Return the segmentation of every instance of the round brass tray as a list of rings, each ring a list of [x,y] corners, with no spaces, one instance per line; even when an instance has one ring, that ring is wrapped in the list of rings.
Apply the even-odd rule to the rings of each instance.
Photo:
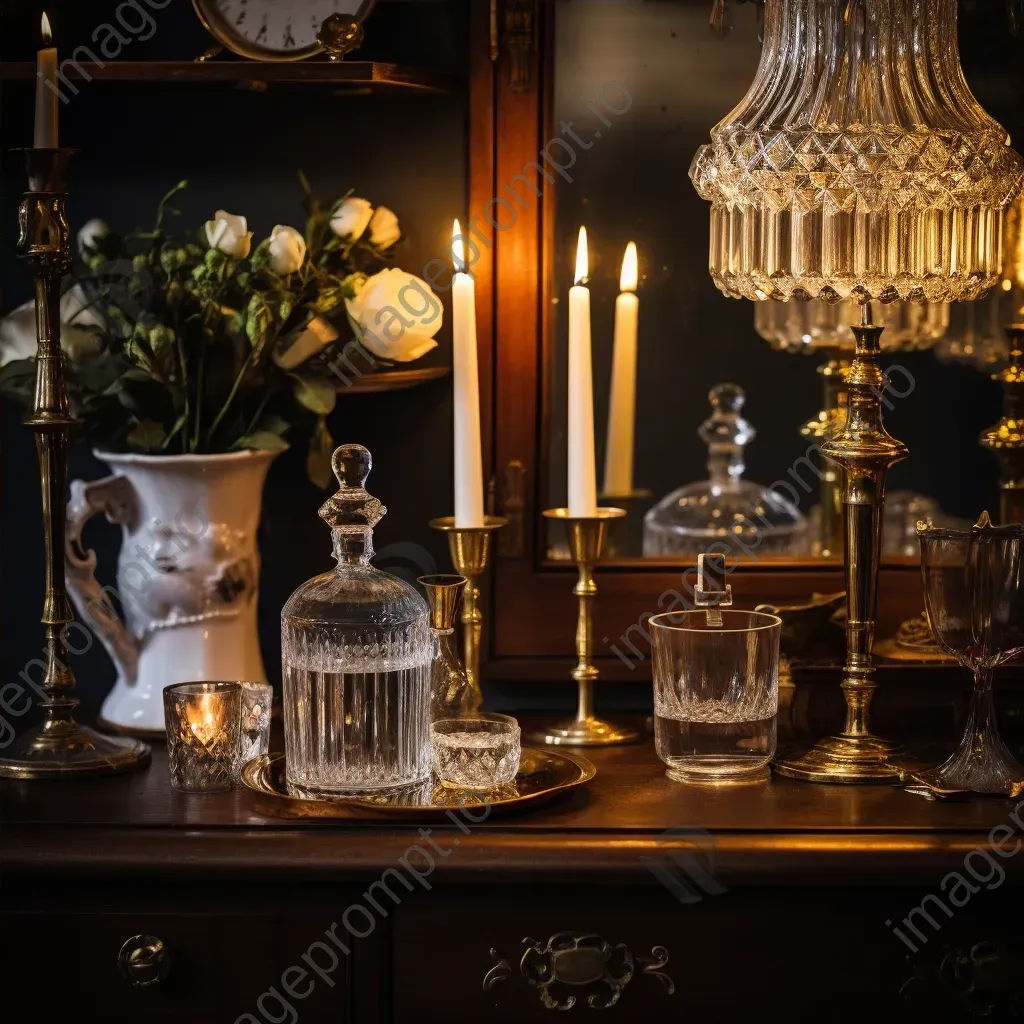
[[[566,751],[523,747],[519,772],[512,783],[488,792],[452,787],[432,779],[415,788],[331,799],[302,798],[288,794],[285,783],[285,755],[281,753],[261,755],[245,764],[240,774],[241,785],[253,795],[253,808],[259,813],[273,817],[293,819],[406,819],[419,821],[444,820],[452,808],[490,805],[491,812],[507,812],[535,807],[551,800],[572,788],[586,783],[596,775],[596,767],[583,756]]]

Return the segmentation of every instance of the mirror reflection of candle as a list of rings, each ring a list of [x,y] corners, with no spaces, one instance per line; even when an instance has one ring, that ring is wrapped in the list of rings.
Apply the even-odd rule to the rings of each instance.
[[[613,358],[603,493],[610,497],[628,497],[633,493],[635,414],[639,301],[636,292],[639,277],[636,243],[629,242],[624,255],[620,278],[620,293],[616,301]]]
[[[213,703],[213,694],[203,694],[196,703],[188,708],[187,714],[189,725],[193,733],[200,743],[206,747],[218,732],[217,717],[214,712]]]

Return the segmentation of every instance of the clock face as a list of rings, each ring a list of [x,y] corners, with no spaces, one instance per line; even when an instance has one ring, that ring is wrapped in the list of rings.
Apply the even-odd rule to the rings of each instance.
[[[300,60],[321,51],[316,37],[323,20],[336,12],[361,18],[373,4],[362,0],[194,0],[195,7],[207,28],[222,44],[237,53],[254,59],[273,60]]]

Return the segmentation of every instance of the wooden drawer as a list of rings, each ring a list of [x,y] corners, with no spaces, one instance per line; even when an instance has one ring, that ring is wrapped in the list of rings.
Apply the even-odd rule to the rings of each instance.
[[[339,1024],[350,1019],[351,962],[339,953],[334,970],[327,949],[311,952],[327,976],[317,977],[302,958],[330,924],[332,919],[268,913],[139,912],[61,914],[20,912],[0,914],[4,952],[0,975],[0,989],[11,1004],[32,1009],[31,1018],[37,1024],[66,1024],[70,1021],[101,1020],[106,1024],[221,1024],[252,1019],[269,1024]],[[142,935],[154,936],[162,944],[163,976],[157,980],[156,958],[144,952],[137,953],[135,970],[124,968],[120,953],[127,940]],[[285,979],[294,993],[306,993],[301,999],[285,990]]]
[[[685,1019],[692,1024],[719,1022],[767,1012],[772,1019],[819,1020],[858,1023],[868,1019],[913,1019],[925,1007],[930,1021],[966,1020],[966,1004],[977,995],[977,977],[1006,990],[991,994],[996,1006],[1011,1003],[1013,982],[992,981],[993,976],[1023,981],[1016,923],[1024,906],[1020,890],[980,891],[973,901],[932,931],[914,954],[886,925],[887,919],[899,923],[927,893],[896,888],[734,889],[684,905],[662,887],[510,887],[438,890],[403,904],[395,920],[394,999],[396,1024],[416,1024],[459,1011],[458,1019],[516,1023],[552,1020],[573,999],[572,1014],[588,1017],[590,1007],[604,1006],[600,1020]],[[961,960],[961,976],[951,983],[949,965],[939,966],[950,953]],[[1002,965],[991,965],[991,955],[976,943],[1001,943]],[[608,946],[591,939],[575,945],[575,938],[598,935]],[[565,980],[544,986],[551,974]],[[979,963],[970,963],[974,947]]]

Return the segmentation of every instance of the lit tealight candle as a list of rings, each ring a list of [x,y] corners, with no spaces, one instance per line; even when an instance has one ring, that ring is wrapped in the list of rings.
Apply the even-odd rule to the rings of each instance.
[[[217,724],[212,705],[212,694],[202,694],[199,699],[194,709],[190,708],[188,714],[189,725],[194,735],[203,746],[207,746],[217,733]]]
[[[48,17],[44,11],[41,18],[41,29],[44,46],[37,53],[35,112],[33,144],[35,148],[58,148],[58,99],[57,82],[58,64],[56,48],[49,45],[52,39],[52,35]]]
[[[453,378],[454,406],[454,493],[455,527],[460,528],[484,527],[484,504],[475,297],[475,281],[466,271],[465,248],[460,226],[457,219],[454,224],[452,251],[456,270],[453,282]]]
[[[603,494],[612,497],[629,497],[633,491],[635,413],[639,304],[636,292],[638,281],[638,262],[636,244],[629,241],[623,260],[620,278],[620,293],[616,301],[613,357]]]
[[[570,289],[568,319],[569,335],[568,372],[568,507],[570,517],[596,516],[596,465],[594,432],[590,293],[585,284],[589,273],[586,229],[581,226],[577,249],[575,285]]]

